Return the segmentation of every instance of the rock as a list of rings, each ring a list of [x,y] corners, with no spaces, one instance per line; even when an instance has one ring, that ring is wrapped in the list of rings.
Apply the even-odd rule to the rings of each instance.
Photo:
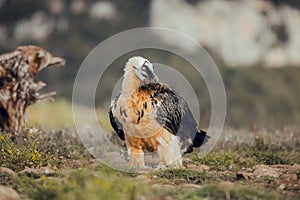
[[[154,175],[151,177],[154,179],[158,179],[158,176]]]
[[[280,190],[284,190],[286,188],[285,184],[280,184],[282,185],[279,185],[278,189]]]
[[[186,164],[186,167],[190,169],[192,169],[198,171],[206,171],[210,170],[210,167],[206,165],[200,164],[201,165],[191,164]]]
[[[184,164],[185,163],[193,163],[193,160],[189,158],[185,157],[182,158]]]
[[[7,175],[13,178],[17,177],[16,176],[16,173],[12,170],[8,168],[2,167],[0,167],[0,174],[5,175]]]
[[[150,177],[146,175],[138,175],[135,179],[140,182],[146,183],[150,183],[152,181]]]
[[[253,169],[251,168],[243,168],[243,171],[248,173],[252,173],[253,171]]]
[[[197,165],[195,164],[186,164],[186,168],[193,169],[197,168]]]
[[[280,178],[285,180],[286,181],[296,181],[298,179],[296,174],[283,174]]]
[[[27,168],[23,170],[19,172],[18,171],[18,175],[22,175],[21,176],[23,175],[34,178],[40,178],[40,174],[38,170],[33,168]]]
[[[276,165],[270,165],[270,167],[278,169],[281,173],[286,173],[287,172],[289,167],[290,167],[290,165],[282,164],[278,164]]]
[[[225,177],[230,178],[235,178],[236,176],[236,174],[234,172],[227,170],[220,172],[215,172],[213,173],[218,173]]]
[[[172,183],[176,185],[181,185],[187,182],[185,179],[181,178],[174,178],[173,180],[172,178]]]
[[[219,55],[224,62],[230,66],[253,66],[261,63],[269,67],[280,67],[288,65],[295,66],[299,66],[300,62],[300,58],[299,54],[300,48],[300,10],[296,8],[282,5],[278,6],[269,1],[254,0],[248,1],[221,1],[217,0],[203,1],[189,1],[194,2],[194,6],[183,0],[170,1],[160,0],[153,0],[151,6],[150,25],[155,26],[175,29],[184,33],[192,37],[200,43]],[[189,47],[184,41],[178,41],[171,35],[163,39],[171,44],[179,46],[187,51],[193,51],[192,46]],[[177,13],[180,9],[180,15]]]
[[[47,167],[41,167],[38,171],[40,175],[51,176],[55,176],[56,174],[57,173],[53,170]]]
[[[280,168],[285,169],[289,167],[291,165],[283,164],[277,164],[275,165],[270,165],[271,167],[276,168]]]
[[[265,165],[257,165],[253,167],[255,169],[253,173],[255,176],[259,177],[264,176],[279,177],[281,173],[279,169],[270,167]]]
[[[295,164],[293,165],[288,167],[287,171],[290,173],[296,173],[299,169],[300,171],[300,164]]]
[[[254,175],[252,173],[242,172],[237,172],[236,176],[237,180],[249,180],[251,177],[252,176]]]
[[[13,189],[9,187],[0,185],[0,200],[19,200],[20,198],[19,194]]]
[[[206,170],[206,171],[210,170],[210,167],[206,165],[200,165],[199,164],[198,169]]]

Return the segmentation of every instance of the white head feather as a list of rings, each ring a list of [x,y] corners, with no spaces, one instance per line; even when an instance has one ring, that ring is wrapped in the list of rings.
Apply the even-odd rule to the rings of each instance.
[[[150,78],[155,80],[159,80],[158,79],[154,72],[153,66],[150,62],[150,61],[140,56],[137,56],[130,58],[126,64],[124,69],[125,75],[125,77],[128,73],[133,72],[140,80],[144,80],[146,78]]]

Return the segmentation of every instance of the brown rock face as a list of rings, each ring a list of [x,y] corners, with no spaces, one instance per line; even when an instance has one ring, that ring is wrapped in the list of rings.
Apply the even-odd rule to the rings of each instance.
[[[20,200],[20,197],[18,193],[13,189],[9,187],[0,185],[0,200]]]

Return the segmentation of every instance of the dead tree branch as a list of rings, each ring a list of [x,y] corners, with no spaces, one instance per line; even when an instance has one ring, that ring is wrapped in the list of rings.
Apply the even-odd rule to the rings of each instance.
[[[21,46],[11,52],[0,55],[0,128],[3,130],[8,130],[16,133],[21,130],[24,123],[24,117],[27,107],[39,101],[52,98],[57,93],[53,92],[41,95],[38,91],[47,85],[40,81],[35,83],[34,79],[36,74],[43,69],[50,66],[61,66],[65,65],[65,60],[54,56],[42,48],[35,46]]]

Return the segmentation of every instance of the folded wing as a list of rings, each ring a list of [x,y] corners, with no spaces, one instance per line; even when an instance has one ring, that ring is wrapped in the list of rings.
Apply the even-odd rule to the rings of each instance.
[[[112,100],[110,108],[109,113],[110,122],[113,128],[118,135],[121,140],[125,141],[125,137],[122,125],[118,120],[113,114],[112,109],[115,105],[116,107],[117,101],[118,99],[121,93],[118,95]]]
[[[181,95],[178,94],[168,86],[158,83],[150,83],[140,87],[145,90],[153,90],[154,94],[152,97],[152,101],[156,108],[156,120],[166,129],[171,133],[178,136],[180,140],[181,144],[181,148],[183,153],[189,153],[193,151],[193,147],[199,147],[207,141],[210,137],[203,131],[198,129],[197,124],[186,102]]]

